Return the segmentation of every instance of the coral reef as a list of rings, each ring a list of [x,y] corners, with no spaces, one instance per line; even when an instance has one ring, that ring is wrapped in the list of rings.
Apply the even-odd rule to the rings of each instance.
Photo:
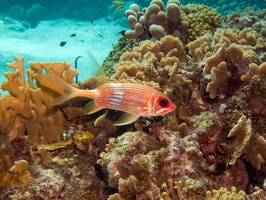
[[[242,30],[246,28],[251,28],[252,30],[257,32],[260,37],[264,37],[265,39],[266,35],[265,20],[266,9],[260,10],[256,10],[250,7],[246,7],[243,11],[244,12],[234,12],[229,16],[225,16],[222,21],[223,27],[227,29],[232,28]]]
[[[181,112],[189,95],[189,84],[191,81],[186,78],[179,73],[180,67],[185,61],[185,55],[184,48],[180,40],[172,36],[166,36],[159,41],[153,42],[148,40],[141,42],[139,46],[133,48],[132,52],[127,52],[122,55],[119,63],[114,66],[116,73],[112,77],[119,80],[122,79],[137,79],[143,81],[152,86],[159,89],[173,101],[178,108],[176,112]],[[173,117],[172,124],[175,124],[176,120],[176,117]],[[173,113],[171,115],[175,116],[177,114]]]
[[[137,39],[131,39],[123,36],[119,38],[118,43],[113,46],[113,50],[109,53],[108,57],[104,60],[102,66],[101,66],[107,77],[111,77],[111,75],[113,75],[115,71],[113,68],[114,65],[119,62],[119,60],[122,54],[133,49],[133,47],[138,46],[139,42],[139,40]]]
[[[190,62],[198,62],[202,61],[205,63],[203,71],[205,73],[206,79],[210,79],[210,78],[207,74],[211,74],[211,80],[207,86],[207,92],[210,92],[210,97],[213,98],[217,97],[218,95],[223,96],[225,92],[232,94],[236,91],[241,84],[240,77],[247,70],[249,65],[253,62],[262,62],[261,57],[263,54],[263,50],[265,47],[265,41],[261,38],[257,38],[257,35],[250,29],[245,29],[239,32],[235,32],[227,30],[219,29],[215,32],[213,38],[210,34],[206,34],[198,39],[192,42],[188,43],[189,54],[191,55],[192,59]]]
[[[33,77],[37,72],[41,73],[43,69],[48,73],[50,73],[59,77],[70,83],[73,83],[72,78],[77,75],[77,70],[68,68],[71,66],[67,63],[29,63],[31,68],[28,72],[28,86],[26,83],[24,68],[23,58],[15,57],[16,61],[6,65],[14,69],[14,72],[9,72],[5,74],[8,80],[1,85],[1,89],[9,91],[9,94],[0,98],[1,116],[0,128],[2,133],[7,133],[7,139],[5,142],[7,145],[17,137],[22,137],[27,135],[27,141],[32,144],[49,143],[59,141],[64,128],[64,116],[60,110],[53,110],[53,106],[51,104],[54,99],[41,89],[36,87],[34,84]]]
[[[7,171],[6,172],[4,168],[3,170],[3,166],[1,166],[1,170],[0,177],[1,180],[0,187],[7,186],[12,186],[10,187],[19,186],[26,186],[29,182],[31,178],[31,174],[28,170],[28,162],[25,160],[20,160],[16,162],[15,162],[13,166]],[[8,160],[3,160],[1,164],[5,164],[3,162],[5,162]]]
[[[211,196],[209,192],[198,193],[211,189],[224,187],[228,189],[236,187],[238,191],[245,190],[253,178],[248,175],[246,164],[250,163],[255,170],[265,170],[265,156],[262,150],[266,148],[264,136],[265,128],[264,95],[262,91],[265,86],[265,60],[263,56],[265,49],[265,41],[250,29],[236,30],[227,30],[217,29],[213,34],[208,33],[189,43],[185,48],[179,38],[171,36],[166,36],[155,42],[148,40],[141,42],[138,47],[133,48],[131,52],[127,52],[122,55],[119,63],[115,65],[116,72],[112,77],[118,79],[133,78],[146,81],[166,93],[169,88],[174,91],[169,97],[174,100],[178,92],[186,95],[175,100],[178,111],[174,117],[170,114],[168,119],[179,119],[171,123],[158,124],[152,121],[148,123],[141,120],[135,123],[136,129],[147,131],[151,138],[147,140],[142,132],[126,133],[116,139],[110,140],[105,153],[101,153],[101,159],[97,161],[109,173],[109,185],[118,189],[118,193],[111,195],[108,199],[155,199],[159,198],[174,199],[181,198],[177,191],[171,198],[167,192],[161,194],[159,186],[170,177],[178,181],[184,181],[184,176],[199,181],[198,189],[194,186],[186,198],[198,199],[209,198],[216,198],[216,192]],[[242,198],[249,198],[254,196],[261,197],[265,196],[265,190],[257,188],[248,192],[252,194],[242,192],[236,193],[234,189],[231,194],[225,192],[221,198],[238,195]],[[184,80],[177,84],[182,87],[176,90],[176,86],[171,89],[171,82],[180,79],[169,77],[168,65],[175,70],[176,75]],[[160,144],[157,149],[146,152],[140,152],[143,146],[149,146],[149,142],[155,139]],[[147,161],[142,156],[148,157],[150,162],[147,166]],[[190,149],[189,141],[191,141],[194,151]],[[168,79],[168,82],[163,82],[164,78]],[[194,159],[200,161],[197,163],[193,162]],[[177,133],[170,131],[178,129]],[[187,166],[183,169],[177,166]],[[209,180],[207,184],[202,180]],[[178,146],[171,143],[178,143]],[[260,109],[255,108],[260,105]],[[137,146],[139,150],[134,150]],[[215,152],[217,148],[220,152]],[[144,184],[149,181],[149,185]],[[141,134],[136,137],[135,134]]]
[[[133,124],[119,127],[113,126],[112,122],[121,112],[112,110],[104,110],[94,114],[83,116],[83,108],[90,100],[83,98],[76,98],[58,106],[52,106],[53,99],[63,93],[65,89],[50,82],[45,83],[43,88],[39,85],[44,73],[52,74],[77,87],[85,89],[93,89],[100,84],[101,78],[91,77],[83,83],[73,84],[72,78],[77,75],[77,71],[70,68],[70,63],[29,63],[31,68],[28,72],[28,85],[24,73],[23,59],[15,57],[16,61],[7,65],[15,70],[6,74],[7,80],[0,87],[10,93],[0,99],[0,199],[113,199],[128,200],[141,199],[145,200],[154,199],[167,200],[190,199],[266,199],[266,171],[266,107],[266,59],[265,55],[266,47],[263,30],[257,30],[264,22],[260,19],[265,11],[254,13],[252,9],[223,18],[224,22],[231,22],[221,28],[221,16],[213,8],[191,4],[184,6],[176,0],[169,0],[165,6],[161,0],[153,0],[150,5],[142,10],[134,3],[126,13],[132,30],[126,32],[126,37],[121,37],[103,67],[110,79],[123,82],[123,79],[134,79],[159,90],[170,98],[176,104],[176,110],[164,116],[154,117],[142,117]],[[251,25],[247,27],[244,22],[244,13],[250,14]],[[241,21],[241,25],[232,25],[237,21]],[[133,40],[127,37],[139,38]]]
[[[231,129],[227,137],[235,138],[229,142],[231,144],[220,143],[221,147],[228,153],[226,159],[225,157],[225,161],[226,165],[232,165],[236,162],[237,158],[239,158],[243,151],[246,145],[247,141],[249,141],[252,134],[251,129],[251,121],[250,119],[246,119],[246,116],[243,115],[238,121],[236,125]],[[231,149],[230,147],[231,145]]]
[[[212,200],[219,199],[223,200],[228,199],[265,199],[266,197],[264,192],[262,191],[264,190],[257,187],[256,187],[254,192],[251,194],[247,194],[242,190],[241,189],[238,193],[235,187],[232,187],[230,192],[230,189],[229,191],[225,188],[220,188],[219,190],[207,191],[206,196],[206,200]]]
[[[125,36],[131,38],[138,38],[142,40],[150,38],[159,39],[166,35],[171,35],[179,37],[182,41],[187,42],[194,40],[200,36],[210,31],[213,32],[216,28],[220,26],[221,18],[217,11],[213,8],[202,5],[193,4],[181,6],[179,0],[168,0],[166,7],[161,0],[153,0],[148,7],[143,9],[143,12],[141,12],[137,4],[132,4],[126,12],[126,14],[131,30],[125,32]]]

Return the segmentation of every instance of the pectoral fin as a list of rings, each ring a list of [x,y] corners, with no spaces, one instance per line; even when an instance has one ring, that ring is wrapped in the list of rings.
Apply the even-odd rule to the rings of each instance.
[[[83,112],[84,115],[89,114],[95,113],[96,112],[102,109],[102,107],[97,106],[94,102],[93,100],[91,101],[85,105]]]
[[[135,114],[127,113],[123,113],[119,118],[113,125],[115,126],[126,125],[130,124],[136,121],[139,117],[139,115]]]

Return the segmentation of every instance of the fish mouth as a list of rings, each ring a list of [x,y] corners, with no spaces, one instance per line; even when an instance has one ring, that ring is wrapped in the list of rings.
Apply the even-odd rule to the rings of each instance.
[[[156,112],[156,114],[161,115],[166,114],[170,112],[175,110],[176,108],[176,106],[174,105],[172,105],[166,108],[160,109],[160,110]]]

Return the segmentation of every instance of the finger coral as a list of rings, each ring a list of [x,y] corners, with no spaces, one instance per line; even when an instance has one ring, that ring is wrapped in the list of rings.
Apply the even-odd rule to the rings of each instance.
[[[207,85],[206,92],[210,92],[210,98],[215,98],[217,95],[217,93],[225,93],[222,90],[226,87],[228,78],[231,76],[230,72],[227,71],[227,67],[225,62],[221,62],[217,67],[218,68],[212,68],[211,73],[212,77],[212,81]],[[219,89],[219,92],[218,91]]]
[[[159,40],[161,38],[166,35],[171,35],[179,37],[183,42],[187,42],[192,41],[196,39],[200,36],[208,32],[214,32],[215,29],[220,26],[221,22],[221,17],[216,10],[210,7],[206,6],[193,4],[181,6],[179,0],[169,0],[166,5],[160,0],[153,0],[148,7],[143,9],[142,13],[139,8],[136,4],[131,5],[129,9],[126,12],[126,14],[131,30],[125,32],[125,36],[131,38],[137,38],[142,40],[152,38]]]
[[[161,194],[163,199],[165,200],[184,199],[199,199],[202,195],[200,191],[201,190],[197,191],[201,183],[198,182],[192,179],[187,179],[184,183],[181,181],[175,181],[172,179],[168,179],[167,181],[162,184],[161,188],[162,194]]]
[[[221,188],[218,190],[207,191],[206,196],[206,200],[214,200],[218,199],[222,200],[231,199],[265,199],[266,197],[265,193],[264,193],[263,189],[256,187],[254,192],[251,194],[247,194],[242,190],[241,190],[237,192],[237,189],[234,187],[232,187],[230,191],[226,188]]]
[[[226,92],[231,94],[235,92],[241,84],[240,78],[243,74],[243,72],[247,70],[249,65],[250,64],[259,60],[260,54],[262,54],[265,45],[265,41],[261,38],[257,38],[257,35],[250,29],[245,29],[239,32],[234,32],[227,30],[223,30],[219,29],[215,31],[213,37],[208,33],[189,43],[188,44],[189,53],[194,61],[198,62],[200,61],[204,62],[204,66],[203,71],[206,74],[211,74],[211,80],[208,84],[206,91],[211,93],[208,95],[212,98],[216,98],[218,96],[223,96]],[[220,75],[218,77],[216,74],[219,70]],[[235,74],[232,77],[231,74]],[[210,78],[207,75],[206,78]],[[221,77],[221,72],[223,74]]]

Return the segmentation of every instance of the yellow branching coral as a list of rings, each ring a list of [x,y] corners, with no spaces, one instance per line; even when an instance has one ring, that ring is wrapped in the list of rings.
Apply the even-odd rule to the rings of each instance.
[[[241,80],[245,82],[259,82],[265,79],[266,75],[266,63],[264,63],[259,66],[257,64],[253,63],[252,62],[249,66],[249,70],[246,74],[241,76]]]
[[[225,161],[226,165],[233,165],[236,161],[242,154],[246,154],[247,159],[248,159],[254,168],[258,170],[261,168],[261,164],[265,162],[266,156],[266,141],[261,135],[252,133],[251,124],[251,120],[246,118],[244,115],[238,120],[237,124],[231,129],[231,130],[227,137],[233,139],[226,141],[222,142],[220,145],[221,148],[218,147],[218,150],[223,153],[226,153],[226,156]]]
[[[192,179],[188,179],[183,182],[181,181],[175,181],[172,179],[168,179],[167,182],[163,183],[161,187],[161,191],[162,191],[161,195],[163,200],[172,200],[191,199],[201,199],[204,194],[202,192],[202,184],[198,181]]]
[[[206,65],[204,68],[204,73],[210,74],[212,67],[217,67],[219,63],[223,61],[227,61],[227,57],[229,57],[231,62],[235,65],[242,63],[250,63],[256,60],[257,56],[254,50],[261,48],[261,39],[256,38],[251,29],[245,29],[237,34],[231,31],[218,29],[214,34],[214,39],[210,44],[209,49],[214,49],[213,55],[206,54],[206,59],[205,61]],[[252,45],[248,43],[245,45],[242,44],[240,37],[244,32],[253,35],[256,42],[252,42]],[[195,50],[195,48],[202,48],[192,44],[196,42],[192,42],[188,46],[192,52],[200,50]],[[208,33],[207,35],[202,37],[209,37]]]
[[[217,95],[219,90],[219,93],[223,93],[223,91],[225,87],[227,84],[227,79],[231,76],[230,72],[227,71],[227,66],[226,62],[222,62],[216,67],[218,68],[212,68],[211,72],[212,78],[211,82],[209,83],[208,84],[206,90],[206,91],[211,93],[209,95],[210,97],[211,98],[215,98]]]
[[[54,110],[51,105],[53,98],[49,95],[35,85],[33,76],[36,75],[41,76],[43,70],[47,73],[52,74],[61,78],[69,83],[73,83],[72,78],[79,73],[74,69],[70,69],[70,64],[61,62],[55,63],[42,63],[38,62],[34,63],[30,63],[31,69],[27,71],[28,75],[28,85],[26,84],[26,80],[24,68],[24,59],[22,58],[15,57],[15,62],[6,65],[15,70],[14,72],[9,72],[5,74],[9,81],[4,81],[0,88],[9,92],[6,96],[0,98],[0,107],[1,105],[0,114],[0,128],[1,132],[6,132],[8,137],[6,144],[9,144],[13,139],[27,135],[27,140],[32,144],[49,143],[58,141],[63,130],[64,126],[64,116],[60,110]],[[58,92],[63,89],[57,88]],[[54,84],[53,89],[57,87]]]
[[[252,199],[264,199],[266,198],[265,194],[263,190],[256,186],[254,192],[250,194],[246,194],[245,192],[241,190],[238,193],[236,187],[232,187],[231,190],[231,191],[226,188],[221,188],[218,190],[207,191],[206,194],[206,200],[215,200],[219,199],[220,200],[235,199],[239,200]]]
[[[225,60],[226,56],[225,46],[221,46],[212,57],[207,58],[205,61],[206,65],[203,70],[204,73],[209,74],[211,73],[211,69],[214,67],[218,67],[218,66],[221,62]]]
[[[203,59],[208,51],[210,50],[210,46],[209,44],[211,41],[212,37],[213,36],[209,33],[202,36],[198,38],[198,39],[188,43],[187,48],[188,46],[189,51],[188,53],[193,57],[196,62],[197,62]]]
[[[92,133],[88,132],[80,131],[79,133],[75,134],[74,138],[74,142],[77,148],[84,151],[86,150],[90,150],[88,151],[91,152],[98,150],[97,149],[93,144],[94,140],[94,135]]]
[[[210,86],[213,86],[213,81],[217,76],[213,73],[212,69],[217,67],[226,66],[228,73],[225,77],[222,85],[225,86],[227,85],[226,90],[232,93],[234,92],[241,83],[239,79],[243,72],[248,69],[248,65],[254,62],[260,62],[260,53],[265,46],[265,41],[261,38],[257,38],[256,34],[250,29],[245,29],[241,31],[231,31],[227,30],[217,29],[213,35],[208,33],[191,42],[187,44],[188,52],[191,57],[190,62],[202,62],[204,75],[207,79],[210,77],[206,74],[211,74],[211,83],[208,84],[206,92],[212,91],[210,94],[211,99],[223,94],[223,91],[213,92],[217,89],[210,90]],[[236,84],[230,89],[227,88],[231,86],[227,83]],[[229,73],[233,74],[235,76],[228,77]],[[248,75],[243,76],[243,80],[246,79]],[[251,71],[256,68],[252,67]],[[217,69],[213,70],[217,72]],[[242,42],[247,41],[249,42]]]
[[[238,121],[236,125],[234,126],[230,132],[227,137],[231,138],[235,138],[236,139],[223,143],[220,144],[220,145],[224,150],[227,154],[225,161],[226,165],[232,165],[236,162],[237,158],[239,158],[245,150],[246,144],[250,138],[252,134],[251,129],[251,120],[249,119],[245,119],[247,118],[243,115]]]
[[[181,62],[185,60],[185,55],[184,51],[183,46],[179,39],[172,36],[167,36],[156,42],[155,43],[148,40],[143,42],[137,47],[134,48],[132,52],[127,52],[122,55],[120,59],[121,62],[116,65],[115,64],[116,74],[113,76],[117,79],[133,78],[134,77],[140,80],[146,81],[148,82],[158,78],[158,75],[167,79],[176,77],[176,73],[175,73]]]
[[[252,165],[255,169],[260,170],[261,168],[262,163],[265,163],[266,157],[266,140],[262,136],[257,133],[253,135],[252,136],[247,146],[246,156]]]
[[[28,162],[25,160],[20,160],[16,162],[15,162],[13,166],[9,169],[9,171],[0,172],[0,177],[1,181],[0,183],[0,187],[4,186],[8,186],[7,185],[12,187],[17,186],[26,186],[30,180],[31,179],[31,175],[27,168],[28,168]]]

